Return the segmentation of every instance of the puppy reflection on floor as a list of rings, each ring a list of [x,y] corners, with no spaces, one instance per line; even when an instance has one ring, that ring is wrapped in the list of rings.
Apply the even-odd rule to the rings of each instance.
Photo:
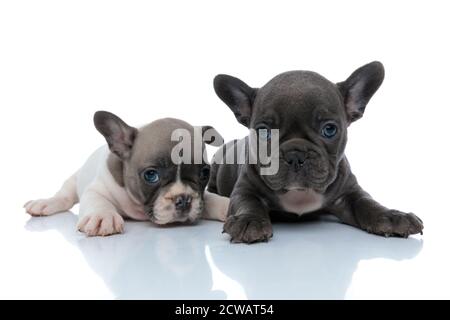
[[[86,237],[76,231],[75,226],[78,220],[77,215],[70,212],[63,213],[43,218],[37,217],[31,217],[24,227],[31,232],[47,232],[53,229],[63,236],[66,241],[80,250],[88,266],[104,281],[114,298],[121,299],[171,299],[202,298],[206,294],[215,299],[223,299],[227,296],[222,292],[211,292],[212,282],[212,275],[205,256],[205,240],[213,238],[219,233],[220,225],[210,228],[205,228],[200,232],[193,232],[193,225],[177,225],[170,228],[160,228],[154,225],[143,224],[135,221],[129,221],[126,226],[127,232],[120,236],[98,237]]]
[[[161,225],[175,222],[192,223],[202,218],[224,221],[228,207],[228,198],[204,192],[209,178],[209,164],[205,162],[205,157],[201,157],[203,163],[195,164],[193,154],[190,163],[175,164],[172,160],[171,152],[178,142],[171,139],[173,131],[183,129],[195,136],[193,126],[181,120],[170,118],[157,120],[139,129],[130,126],[114,114],[100,110],[94,116],[95,127],[104,136],[109,147],[104,146],[95,151],[81,168],[65,182],[60,190],[52,198],[29,201],[24,206],[27,212],[34,216],[46,216],[69,210],[80,201],[80,211],[77,229],[91,236],[103,236],[123,232],[124,218],[130,218],[136,220],[148,220]],[[224,139],[211,127],[206,126],[202,128],[202,152],[206,152],[204,144]],[[205,130],[208,130],[208,139],[203,139]]]
[[[229,246],[225,235],[219,236],[221,224],[203,221],[201,232],[192,232],[191,227],[160,228],[136,222],[127,222],[127,231],[123,236],[101,237],[85,237],[74,230],[78,218],[71,211],[45,218],[30,217],[25,227],[29,232],[48,232],[53,229],[63,236],[66,241],[80,250],[88,266],[104,281],[114,298],[125,299],[341,299],[346,297],[355,271],[361,261],[379,258],[400,261],[416,257],[422,249],[422,241],[414,238],[408,240],[373,236],[356,229],[330,221],[313,219],[299,223],[275,223],[274,227],[279,236],[269,243],[253,247],[243,246]],[[411,279],[410,269],[393,268],[389,278],[382,275],[377,276],[379,285],[391,288]],[[371,293],[369,287],[364,294]],[[392,277],[398,277],[393,284]]]

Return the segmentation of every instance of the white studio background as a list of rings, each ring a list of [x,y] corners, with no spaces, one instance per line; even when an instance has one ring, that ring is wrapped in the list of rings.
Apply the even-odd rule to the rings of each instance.
[[[450,6],[447,1],[211,1],[16,1],[0,1],[0,93],[2,152],[1,158],[2,176],[1,188],[2,250],[13,251],[28,244],[8,241],[8,225],[15,215],[23,215],[22,205],[27,199],[52,195],[66,178],[79,167],[89,154],[105,141],[92,125],[93,112],[102,109],[116,113],[131,125],[139,126],[161,117],[177,117],[196,125],[212,124],[227,140],[244,136],[247,130],[238,124],[230,110],[214,94],[212,83],[215,74],[222,73],[237,76],[253,87],[261,86],[277,74],[288,70],[303,69],[316,71],[333,81],[343,81],[356,68],[373,60],[380,60],[386,68],[385,81],[368,106],[364,118],[350,127],[347,155],[360,182],[373,196],[385,205],[417,213],[425,222],[424,241],[445,235],[449,220],[449,142]],[[436,283],[436,293],[429,296],[450,297],[437,272],[449,267],[448,244],[426,252],[440,256],[434,270],[416,270],[423,280]],[[4,272],[15,272],[13,265]]]

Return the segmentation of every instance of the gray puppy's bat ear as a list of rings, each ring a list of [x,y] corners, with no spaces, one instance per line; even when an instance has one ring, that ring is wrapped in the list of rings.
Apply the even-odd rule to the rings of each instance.
[[[221,74],[214,77],[214,88],[216,93],[219,97],[233,112],[238,122],[247,127],[249,127],[252,110],[252,106],[256,95],[257,89],[249,87],[248,85],[239,79],[228,75]]]
[[[94,124],[96,128],[105,138],[111,152],[117,155],[120,159],[124,160],[130,157],[133,144],[138,132],[137,129],[128,125],[121,119],[112,113],[105,111],[97,111],[94,115]]]
[[[375,93],[382,83],[384,78],[384,68],[381,62],[374,61],[359,68],[351,74],[349,78],[343,82],[337,83],[337,85],[344,99],[344,103],[346,108],[347,116],[349,124],[357,120],[363,116],[366,106],[373,95]]]
[[[210,126],[202,126],[202,138],[204,143],[215,146],[219,146],[223,145],[224,141],[223,137],[221,135],[214,127]]]

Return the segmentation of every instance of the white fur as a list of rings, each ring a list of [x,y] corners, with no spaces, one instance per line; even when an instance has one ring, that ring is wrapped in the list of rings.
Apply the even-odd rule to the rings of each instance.
[[[320,209],[322,206],[324,201],[323,196],[310,189],[304,190],[290,190],[283,194],[278,196],[280,203],[284,210],[300,215]]]
[[[216,220],[224,222],[227,216],[229,204],[229,198],[205,191],[204,196],[204,205],[203,218],[207,219]]]
[[[123,232],[124,222],[123,217],[132,218],[138,220],[148,220],[141,206],[129,196],[125,189],[117,184],[107,167],[107,159],[109,152],[108,147],[104,146],[95,151],[88,159],[82,167],[64,183],[62,187],[54,197],[48,199],[31,201],[25,205],[26,211],[33,215],[49,215],[68,210],[76,203],[80,201],[79,219],[77,229],[83,232],[90,236],[104,236]]]

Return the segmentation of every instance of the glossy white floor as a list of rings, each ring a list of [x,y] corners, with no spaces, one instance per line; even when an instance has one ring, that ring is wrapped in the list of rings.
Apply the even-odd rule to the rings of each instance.
[[[437,298],[449,298],[448,252],[444,235],[436,225],[428,224],[424,235],[405,239],[377,237],[353,228],[330,221],[319,221],[290,224],[277,224],[274,229],[275,237],[268,243],[253,245],[231,245],[226,235],[221,235],[221,223],[204,220],[197,225],[166,228],[155,227],[146,222],[127,222],[124,235],[89,238],[75,231],[76,215],[70,212],[42,218],[29,218],[18,209],[14,219],[9,218],[2,232],[2,253],[0,298],[82,298],[209,299],[294,299]]]

